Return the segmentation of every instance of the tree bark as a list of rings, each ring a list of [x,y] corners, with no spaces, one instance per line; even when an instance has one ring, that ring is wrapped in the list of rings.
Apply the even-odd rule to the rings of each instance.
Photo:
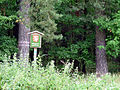
[[[105,47],[105,30],[101,30],[103,31],[99,30],[99,28],[100,27],[96,26],[96,73],[99,78],[101,75],[106,75],[104,74],[108,73],[108,69],[106,56],[106,52],[105,48],[100,48],[98,47],[100,46],[104,46]]]
[[[23,61],[24,59],[25,63],[28,63],[29,51],[29,44],[30,38],[29,40],[28,32],[30,32],[30,27],[26,27],[28,26],[30,22],[30,18],[28,16],[28,12],[30,7],[30,3],[29,0],[20,0],[20,4],[21,2],[20,7],[20,11],[22,18],[23,20],[24,18],[24,22],[22,21],[23,22],[19,22],[19,29],[18,42],[19,54],[18,52],[20,59],[21,57]]]

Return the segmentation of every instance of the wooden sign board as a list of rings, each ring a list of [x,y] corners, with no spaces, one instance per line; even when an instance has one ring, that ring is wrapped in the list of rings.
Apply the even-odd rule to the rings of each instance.
[[[36,31],[31,32],[27,33],[30,34],[30,47],[33,48],[34,48],[34,58],[35,64],[36,62],[37,58],[36,60],[37,54],[37,48],[41,48],[41,39],[44,34],[40,32]]]
[[[30,47],[35,48],[33,47],[40,48],[41,48],[41,35],[37,33],[32,33],[34,34],[31,34]]]
[[[41,48],[41,43],[42,35],[45,35],[42,33],[37,31],[34,31],[29,33],[30,35],[30,47],[33,48]]]

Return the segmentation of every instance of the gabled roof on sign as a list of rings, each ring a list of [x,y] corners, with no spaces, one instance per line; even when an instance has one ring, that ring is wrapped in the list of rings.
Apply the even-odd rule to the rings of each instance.
[[[38,31],[34,31],[32,32],[27,33],[29,34],[38,33],[38,34],[43,35],[44,35],[44,34]]]

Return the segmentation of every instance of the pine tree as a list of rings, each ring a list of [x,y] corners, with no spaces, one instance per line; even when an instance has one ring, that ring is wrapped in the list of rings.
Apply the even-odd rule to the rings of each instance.
[[[55,33],[57,30],[57,23],[56,25],[55,20],[59,18],[60,16],[61,18],[61,15],[56,13],[58,12],[55,10],[55,4],[60,2],[57,1],[59,0],[44,0],[46,1],[42,0],[32,0],[31,9],[30,8],[30,13],[31,23],[30,21],[31,29],[32,31],[36,30],[41,32],[45,34],[44,37],[45,41],[48,42],[52,41],[53,39],[57,39],[61,38],[61,35],[55,35]]]

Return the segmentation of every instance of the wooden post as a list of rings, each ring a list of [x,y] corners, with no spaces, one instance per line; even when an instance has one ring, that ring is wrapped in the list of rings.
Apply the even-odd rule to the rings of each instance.
[[[37,59],[36,61],[37,55],[37,48],[34,48],[34,61],[36,65],[37,61]]]

